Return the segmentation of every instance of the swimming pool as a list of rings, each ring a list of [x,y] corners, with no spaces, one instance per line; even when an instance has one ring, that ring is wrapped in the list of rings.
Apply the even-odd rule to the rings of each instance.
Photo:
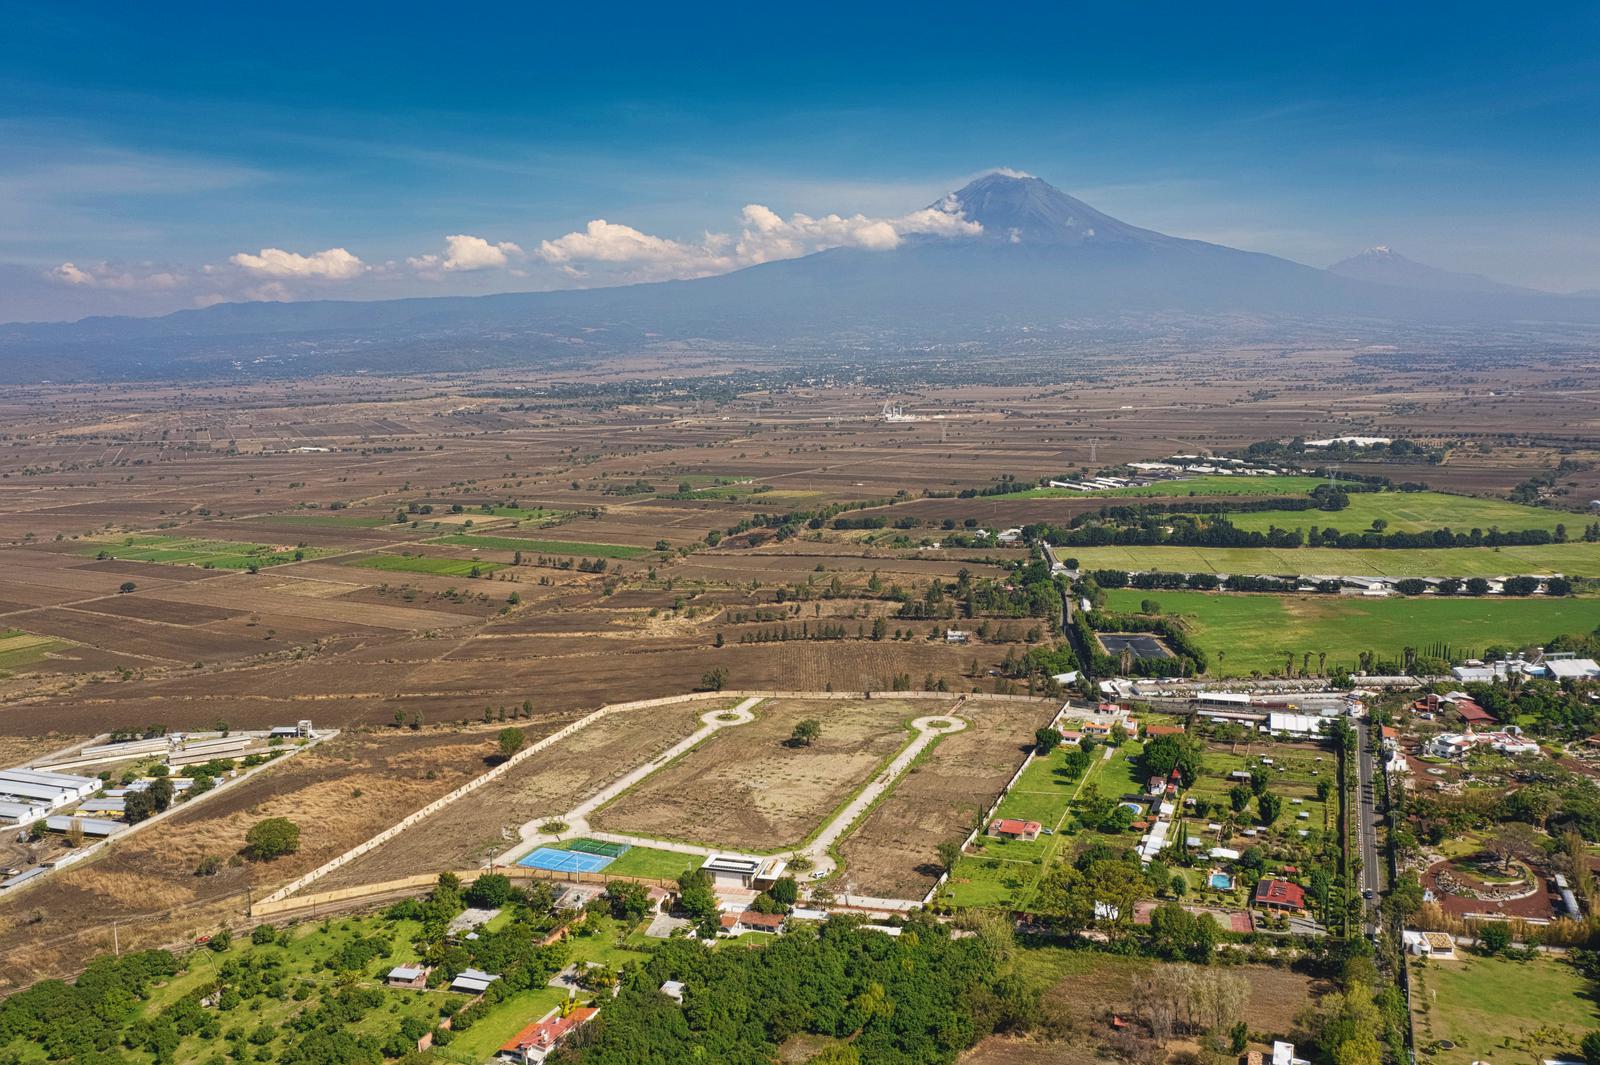
[[[1209,878],[1209,884],[1211,888],[1222,890],[1230,890],[1233,886],[1233,879],[1229,873],[1212,873]]]

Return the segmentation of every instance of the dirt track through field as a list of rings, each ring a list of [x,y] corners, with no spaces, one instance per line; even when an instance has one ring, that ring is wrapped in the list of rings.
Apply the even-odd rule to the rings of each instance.
[[[701,726],[700,715],[721,705],[714,701],[693,701],[685,704],[628,711],[596,722],[530,758],[500,778],[448,806],[369,853],[317,881],[311,890],[322,891],[390,880],[419,873],[469,868],[513,845],[523,824],[560,814],[640,764],[651,759]],[[395,821],[410,810],[397,810]]]

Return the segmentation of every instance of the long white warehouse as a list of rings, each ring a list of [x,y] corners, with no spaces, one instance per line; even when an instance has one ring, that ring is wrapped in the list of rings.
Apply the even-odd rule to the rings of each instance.
[[[50,808],[46,805],[22,802],[0,801],[0,822],[25,826],[47,815]]]
[[[24,768],[0,770],[0,782],[11,780],[70,788],[81,798],[91,795],[102,786],[102,782],[95,778],[75,775],[41,771]]]
[[[60,806],[76,801],[79,797],[75,790],[57,785],[38,784],[0,778],[0,796],[8,796],[20,800],[40,800],[52,807]]]

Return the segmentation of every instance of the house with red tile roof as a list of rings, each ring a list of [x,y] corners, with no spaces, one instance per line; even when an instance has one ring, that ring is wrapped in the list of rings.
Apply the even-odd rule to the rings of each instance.
[[[1303,887],[1289,881],[1272,878],[1262,878],[1257,884],[1253,900],[1255,904],[1267,909],[1285,912],[1301,912],[1305,910],[1305,893]]]
[[[725,933],[736,934],[741,932],[756,931],[776,934],[782,931],[786,922],[786,915],[762,913],[750,909],[735,913],[724,912],[720,917],[720,925]]]
[[[1042,829],[1040,822],[1008,818],[997,818],[989,825],[989,835],[1010,839],[1033,840],[1037,839]]]
[[[563,1017],[558,1009],[552,1011],[539,1021],[529,1025],[501,1047],[497,1054],[498,1060],[515,1065],[540,1065],[570,1033],[598,1015],[599,1009],[591,1007],[577,1007]]]

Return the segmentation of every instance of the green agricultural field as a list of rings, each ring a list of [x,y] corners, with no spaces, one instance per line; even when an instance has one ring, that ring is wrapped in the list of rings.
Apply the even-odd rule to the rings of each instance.
[[[1203,475],[1185,479],[1162,481],[1154,484],[1136,487],[1085,492],[1062,488],[1037,487],[1010,494],[1004,498],[1058,498],[1139,497],[1182,498],[1192,496],[1292,496],[1305,495],[1318,485],[1326,483],[1325,479],[1297,475],[1243,476]]]
[[[51,653],[67,646],[66,642],[53,637],[37,635],[14,629],[0,630],[0,676],[38,666]]]
[[[1058,549],[1058,556],[1076,558],[1087,569],[1149,570],[1251,574],[1417,577],[1490,577],[1560,573],[1569,576],[1600,577],[1600,544],[1580,543],[1492,548],[1396,549],[1350,550],[1330,548],[1275,549],[1171,547],[1079,547]]]
[[[1286,653],[1293,652],[1297,672],[1307,651],[1315,669],[1320,652],[1327,652],[1327,668],[1355,668],[1361,651],[1373,651],[1386,658],[1399,658],[1403,648],[1443,643],[1460,652],[1480,652],[1491,644],[1514,646],[1543,642],[1562,633],[1592,632],[1600,623],[1600,600],[1579,598],[1368,598],[1311,595],[1295,596],[1120,589],[1107,592],[1107,604],[1116,611],[1137,612],[1145,599],[1155,600],[1164,614],[1182,616],[1209,660],[1214,675],[1249,675],[1252,671],[1273,672],[1283,669]]]
[[[1491,499],[1483,499],[1428,491],[1412,493],[1391,491],[1349,494],[1350,506],[1340,511],[1261,511],[1228,514],[1228,521],[1242,530],[1263,532],[1274,526],[1284,529],[1335,528],[1345,533],[1368,530],[1376,519],[1386,522],[1388,532],[1433,530],[1446,527],[1461,533],[1472,529],[1512,531],[1542,529],[1554,532],[1558,525],[1564,525],[1572,537],[1580,536],[1586,521],[1583,515]]]
[[[313,547],[287,548],[252,542],[204,539],[165,535],[132,535],[116,541],[86,541],[77,551],[83,555],[178,565],[197,565],[206,568],[229,569],[245,569],[251,566],[266,567],[327,555],[328,550]]]
[[[392,572],[405,572],[454,577],[485,576],[500,568],[504,568],[504,564],[477,560],[434,557],[381,554],[353,561],[350,565]]]
[[[432,543],[469,547],[481,550],[521,551],[525,554],[555,554],[620,559],[636,558],[650,553],[648,549],[630,546],[598,543],[529,539],[504,535],[453,534],[433,539]]]
[[[1525,962],[1467,955],[1456,961],[1428,961],[1412,966],[1417,1048],[1430,1048],[1429,1060],[1444,1065],[1463,1065],[1480,1060],[1514,1060],[1531,1061],[1578,1058],[1578,1044],[1587,1032],[1600,1027],[1600,1009],[1596,1005],[1593,986],[1564,960],[1547,955]],[[1453,1049],[1433,1049],[1440,1040],[1454,1043]]]

